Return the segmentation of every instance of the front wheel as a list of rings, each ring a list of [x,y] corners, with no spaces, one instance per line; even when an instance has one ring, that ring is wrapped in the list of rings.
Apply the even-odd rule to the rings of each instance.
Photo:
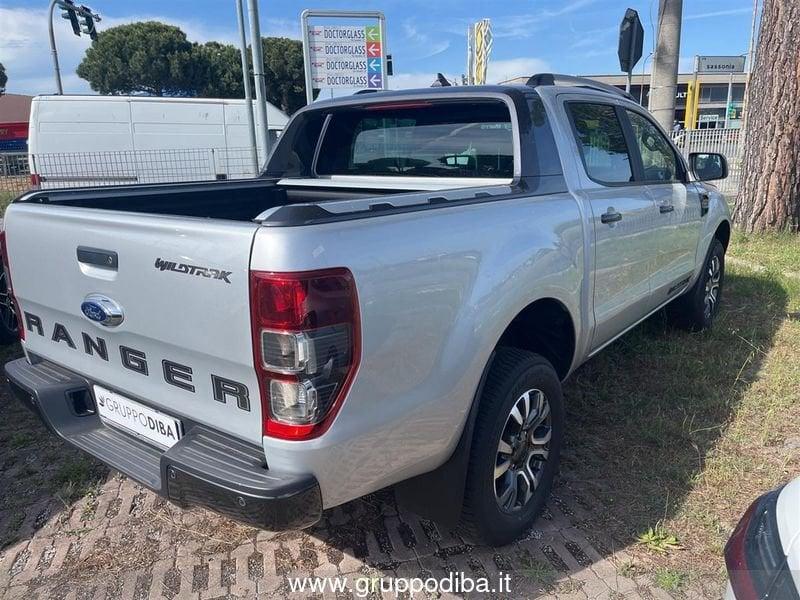
[[[670,313],[676,323],[692,331],[702,331],[711,328],[715,318],[719,311],[722,295],[725,271],[725,248],[718,239],[714,239],[709,250],[702,270],[693,287],[689,290],[670,307]]]
[[[563,437],[564,415],[560,380],[550,362],[537,354],[513,348],[501,348],[496,355],[485,384],[478,409],[467,475],[462,520],[462,530],[468,538],[493,545],[503,545],[511,542],[531,528],[549,495],[558,466]]]

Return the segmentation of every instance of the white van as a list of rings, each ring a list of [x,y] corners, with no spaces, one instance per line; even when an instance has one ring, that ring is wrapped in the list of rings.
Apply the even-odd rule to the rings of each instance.
[[[255,176],[249,144],[245,100],[122,96],[49,95],[34,97],[31,107],[28,144],[32,181],[44,188],[49,188],[243,178]],[[288,116],[276,107],[268,103],[269,140],[274,143],[288,121]],[[259,166],[265,159],[263,149],[259,147]]]

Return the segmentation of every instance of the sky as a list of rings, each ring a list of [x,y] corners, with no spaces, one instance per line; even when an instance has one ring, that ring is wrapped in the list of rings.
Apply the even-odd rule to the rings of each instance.
[[[488,70],[489,83],[539,72],[555,72],[580,75],[618,73],[617,45],[619,23],[627,7],[638,10],[645,29],[645,59],[637,65],[636,72],[649,71],[659,0],[481,0],[386,0],[355,5],[351,1],[316,0],[311,6],[285,0],[260,0],[261,34],[300,39],[299,15],[303,8],[381,10],[387,16],[387,50],[393,55],[395,76],[389,79],[392,89],[429,86],[438,71],[451,79],[460,78],[466,67],[466,27],[481,18],[490,18],[495,39]],[[0,57],[9,78],[7,93],[52,94],[55,88],[47,31],[47,0],[0,0],[0,23],[4,24],[0,44]],[[103,16],[97,30],[140,20],[157,20],[182,27],[191,41],[238,42],[234,0],[82,0]],[[684,0],[680,72],[691,72],[694,55],[744,55],[748,49],[753,6],[751,0]],[[88,84],[74,73],[90,41],[87,36],[76,37],[57,11],[54,19],[65,93],[92,93]]]

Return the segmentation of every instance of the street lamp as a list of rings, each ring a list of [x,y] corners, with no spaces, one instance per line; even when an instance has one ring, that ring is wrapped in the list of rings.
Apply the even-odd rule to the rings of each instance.
[[[53,22],[53,13],[56,6],[63,10],[62,17],[70,21],[74,34],[79,36],[83,33],[89,35],[93,41],[97,39],[97,32],[95,28],[95,22],[100,22],[101,18],[99,14],[93,12],[91,8],[84,5],[76,5],[73,0],[51,0],[48,17],[49,25],[49,37],[57,90],[57,94],[63,95],[63,90],[56,46]]]

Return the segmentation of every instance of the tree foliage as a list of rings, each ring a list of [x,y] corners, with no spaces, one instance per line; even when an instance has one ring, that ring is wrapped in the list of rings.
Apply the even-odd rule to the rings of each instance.
[[[208,42],[204,44],[195,46],[195,57],[199,70],[197,95],[201,97],[220,98],[244,98],[244,90],[241,63],[241,54],[238,48],[231,45],[217,42]]]
[[[5,92],[5,88],[7,83],[8,77],[7,77],[4,65],[0,62],[0,96]]]
[[[104,30],[92,44],[77,69],[77,74],[88,81],[92,89],[102,94],[133,94],[142,93],[157,96],[195,96],[199,87],[198,79],[204,71],[198,63],[196,48],[186,37],[185,33],[177,27],[153,21],[123,25]]]
[[[222,98],[244,98],[240,50],[234,46],[213,41],[200,44],[190,42],[180,28],[153,21],[114,27],[100,32],[98,38],[88,50],[76,73],[89,82],[93,90],[103,94],[146,94],[160,96],[192,96]],[[302,46],[299,41],[286,38],[262,38],[266,92],[268,101],[290,114],[305,104],[305,94]],[[249,51],[248,63],[252,83],[252,59]]]
[[[268,101],[290,114],[306,104],[302,42],[283,37],[268,37],[262,39],[262,45],[264,57],[264,67]]]

